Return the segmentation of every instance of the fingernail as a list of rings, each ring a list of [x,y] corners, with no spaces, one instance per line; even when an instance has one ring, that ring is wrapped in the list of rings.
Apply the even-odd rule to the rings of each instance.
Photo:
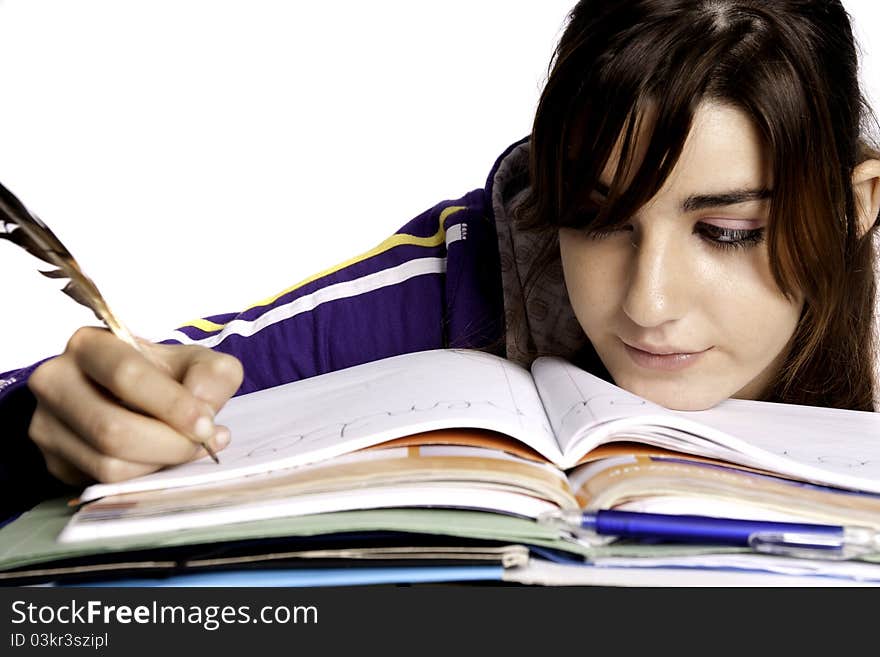
[[[220,450],[228,446],[231,440],[231,433],[227,427],[219,426],[214,436],[214,441],[215,449]]]
[[[194,433],[196,437],[203,441],[207,441],[211,439],[215,432],[215,427],[212,419],[207,416],[201,416],[194,425]]]

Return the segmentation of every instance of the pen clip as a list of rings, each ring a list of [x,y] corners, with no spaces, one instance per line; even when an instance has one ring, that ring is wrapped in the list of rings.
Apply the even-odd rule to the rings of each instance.
[[[870,546],[849,543],[842,536],[836,536],[822,533],[769,531],[752,533],[748,539],[749,546],[756,551],[762,553],[793,557],[832,560],[845,560],[854,558],[871,552]]]

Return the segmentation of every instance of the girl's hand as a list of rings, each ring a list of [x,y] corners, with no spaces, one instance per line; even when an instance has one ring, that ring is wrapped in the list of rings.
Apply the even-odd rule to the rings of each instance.
[[[84,327],[74,332],[62,354],[40,365],[31,375],[28,385],[38,402],[29,429],[29,436],[43,452],[50,473],[67,484],[82,484],[89,480],[113,483],[207,455],[200,443],[205,442],[217,452],[229,444],[230,436],[228,428],[214,425],[213,416],[238,389],[243,379],[243,366],[235,357],[195,345],[159,345],[138,340],[150,354],[149,359],[105,329]]]

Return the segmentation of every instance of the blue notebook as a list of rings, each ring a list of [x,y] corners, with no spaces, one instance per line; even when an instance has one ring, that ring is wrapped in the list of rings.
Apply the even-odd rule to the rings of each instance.
[[[77,584],[72,586],[84,587],[307,587],[413,583],[459,582],[468,581],[501,581],[504,568],[500,565],[445,566],[329,568],[305,569],[232,570],[202,573],[181,574],[167,577],[110,579]]]

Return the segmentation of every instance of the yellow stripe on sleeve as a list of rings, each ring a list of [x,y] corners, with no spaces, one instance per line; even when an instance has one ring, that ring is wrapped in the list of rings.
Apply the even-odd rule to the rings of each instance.
[[[281,297],[323,277],[330,275],[347,267],[375,256],[401,245],[410,245],[428,247],[435,247],[444,243],[446,236],[445,222],[448,217],[466,208],[466,206],[451,206],[443,209],[440,215],[437,233],[428,237],[420,237],[403,233],[396,233],[369,251],[315,274],[276,294],[253,304],[241,311],[242,312],[258,307],[269,305]],[[219,324],[200,318],[189,322],[180,327],[192,326],[206,332],[220,331],[226,324]]]

